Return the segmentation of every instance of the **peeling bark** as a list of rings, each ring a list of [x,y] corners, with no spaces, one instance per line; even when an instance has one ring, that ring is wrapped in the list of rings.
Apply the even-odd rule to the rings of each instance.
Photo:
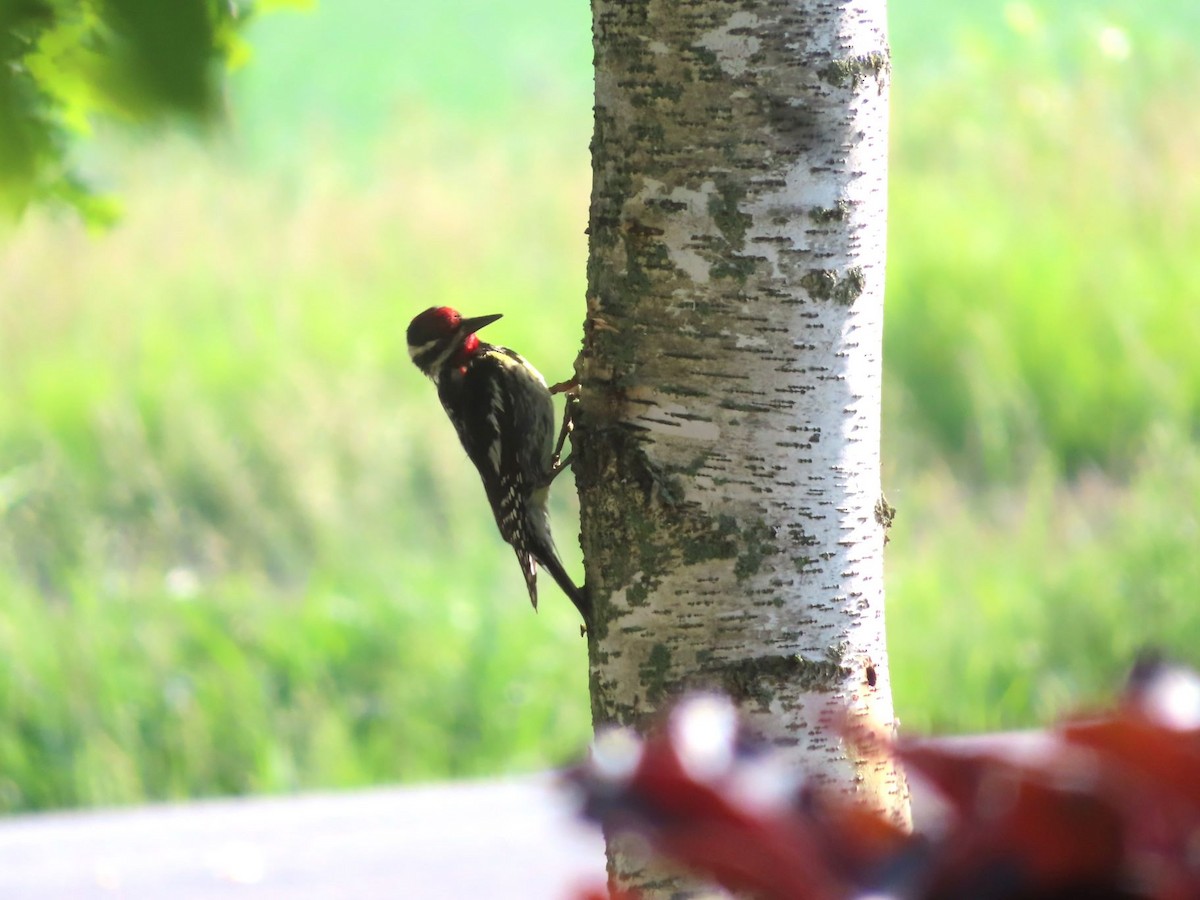
[[[884,0],[593,0],[596,98],[585,346],[576,365],[582,392],[574,448],[587,581],[598,611],[589,639],[594,721],[644,727],[673,696],[692,689],[715,689],[735,697],[751,726],[819,779],[906,818],[904,781],[888,760],[857,755],[828,726],[841,709],[884,734],[893,728],[883,616],[882,553],[886,528],[878,467],[886,199],[886,138],[889,68]],[[644,887],[660,878],[632,854],[617,853],[613,862],[620,884]]]

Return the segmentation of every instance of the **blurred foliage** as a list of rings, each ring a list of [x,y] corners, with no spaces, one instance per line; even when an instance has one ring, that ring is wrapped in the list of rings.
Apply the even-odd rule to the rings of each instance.
[[[238,65],[249,52],[237,35],[237,27],[251,15],[250,3],[237,0],[0,0],[0,185],[0,212],[19,213],[33,200],[63,200],[94,222],[110,221],[114,211],[111,201],[95,196],[73,171],[69,161],[72,141],[90,132],[92,118],[101,114],[132,122],[152,122],[174,114],[202,124],[222,109],[218,73],[224,65]]]
[[[568,603],[553,593],[531,614],[510,552],[478,510],[479,488],[429,387],[407,359],[403,330],[414,311],[435,303],[506,314],[496,337],[521,348],[549,378],[569,373],[583,321],[591,116],[588,6],[543,0],[457,0],[425,5],[339,0],[302,16],[263,16],[241,32],[256,57],[228,77],[229,126],[201,148],[172,134],[148,146],[101,127],[79,158],[89,184],[117,183],[127,212],[102,238],[36,204],[0,248],[0,651],[0,810],[528,770],[568,758],[589,734],[585,655]],[[1184,0],[965,4],[891,0],[894,70],[889,275],[885,345],[885,491],[899,512],[887,553],[891,673],[905,730],[973,730],[1030,725],[1100,695],[1148,642],[1200,664],[1193,589],[1199,578],[1200,258],[1200,123],[1195,114],[1200,8]],[[560,548],[571,553],[572,493],[565,482],[555,490]]]
[[[1058,722],[1032,735],[994,735],[962,741],[899,739],[871,731],[870,716],[835,710],[823,712],[866,769],[898,761],[919,784],[927,807],[909,829],[894,797],[907,791],[881,787],[856,797],[841,784],[793,771],[737,721],[735,707],[726,699],[703,696],[682,699],[644,739],[630,730],[600,734],[588,759],[567,773],[567,781],[581,796],[581,813],[608,834],[629,837],[656,858],[689,872],[694,880],[649,881],[644,870],[627,876],[628,891],[586,890],[574,895],[580,899],[623,900],[698,892],[699,882],[763,900],[868,900],[872,898],[1030,900],[1179,900],[1200,895],[1200,871],[1191,849],[1200,819],[1200,678],[1191,670],[1142,657],[1117,705],[1082,720]]]

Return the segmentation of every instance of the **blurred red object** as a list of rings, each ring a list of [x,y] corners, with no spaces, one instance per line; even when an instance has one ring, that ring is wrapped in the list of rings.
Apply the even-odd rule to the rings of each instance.
[[[829,795],[784,769],[772,755],[754,747],[738,727],[733,707],[719,697],[687,698],[672,710],[663,727],[644,740],[622,730],[600,736],[589,760],[567,775],[583,794],[583,813],[613,833],[636,832],[658,853],[731,890],[773,900],[952,900],[1049,900],[1072,897],[1120,900],[1192,900],[1200,897],[1200,679],[1191,671],[1156,663],[1139,666],[1118,708],[1105,716],[1066,722],[1046,732],[1035,753],[1015,755],[981,737],[966,744],[933,740],[901,740],[891,751],[943,800],[949,812],[931,833],[909,835],[879,814]]]

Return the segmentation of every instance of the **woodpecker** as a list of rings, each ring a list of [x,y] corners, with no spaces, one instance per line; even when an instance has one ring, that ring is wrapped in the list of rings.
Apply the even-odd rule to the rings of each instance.
[[[553,398],[542,375],[514,350],[480,341],[476,332],[502,317],[498,314],[466,318],[450,307],[432,307],[414,317],[407,330],[408,351],[415,365],[435,383],[443,407],[454,426],[467,455],[478,469],[500,533],[516,552],[533,607],[537,608],[537,568],[540,564],[574,603],[586,623],[590,623],[590,605],[584,591],[574,585],[559,559],[550,530],[547,503],[550,483],[561,469],[555,445],[555,418]]]

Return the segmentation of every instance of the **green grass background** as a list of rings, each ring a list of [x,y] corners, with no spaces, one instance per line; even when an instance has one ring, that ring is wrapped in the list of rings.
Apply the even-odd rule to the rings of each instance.
[[[588,4],[538,0],[449,0],[436,4],[337,0],[306,14],[278,13],[252,25],[255,58],[230,83],[230,129],[202,146],[179,136],[105,136],[81,152],[80,165],[123,197],[124,221],[102,237],[46,213],[31,216],[0,248],[0,811],[530,770],[572,757],[588,738],[585,655],[570,605],[549,595],[537,617],[525,605],[519,572],[481,507],[481,493],[429,388],[406,358],[403,330],[414,311],[436,303],[507,314],[498,336],[523,349],[553,379],[570,371],[583,315],[591,60]],[[885,489],[900,512],[887,550],[890,658],[899,713],[908,730],[969,731],[1030,725],[1108,694],[1140,646],[1155,645],[1200,664],[1200,450],[1200,113],[1200,8],[1190,0],[943,4],[928,0],[891,0],[894,72],[885,416]],[[556,511],[567,550],[576,510],[564,485]]]

